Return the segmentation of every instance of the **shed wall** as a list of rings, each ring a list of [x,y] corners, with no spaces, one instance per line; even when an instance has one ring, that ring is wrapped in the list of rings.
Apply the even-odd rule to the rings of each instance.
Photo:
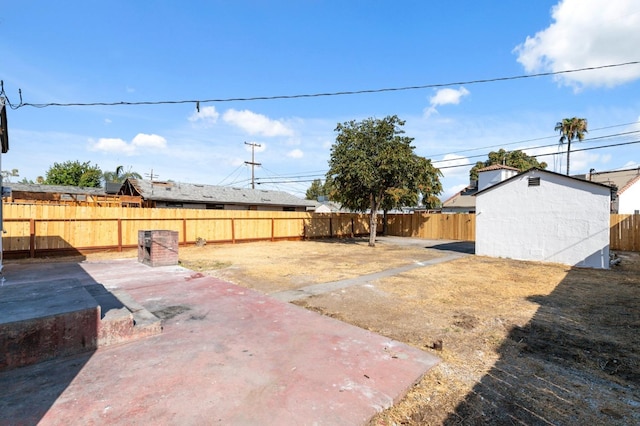
[[[609,233],[610,225],[609,206],[610,198],[609,189],[548,173],[533,172],[523,174],[502,185],[492,188],[476,196],[476,255],[560,263],[576,266],[599,268],[609,268]],[[540,177],[540,186],[529,186],[529,177]]]

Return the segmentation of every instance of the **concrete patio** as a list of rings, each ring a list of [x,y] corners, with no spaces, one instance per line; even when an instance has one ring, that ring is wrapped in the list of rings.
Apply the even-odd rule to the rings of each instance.
[[[162,334],[11,370],[0,373],[0,424],[184,424],[361,425],[402,397],[410,387],[439,361],[436,357],[407,345],[244,288],[176,266],[151,267],[129,259],[103,262],[5,264],[5,288],[62,279],[74,279],[86,286],[100,285],[113,292],[125,292],[147,310],[164,319]]]

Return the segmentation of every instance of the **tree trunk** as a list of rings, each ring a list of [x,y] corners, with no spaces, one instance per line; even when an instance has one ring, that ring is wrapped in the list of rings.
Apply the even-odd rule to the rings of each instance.
[[[571,139],[569,138],[567,138],[568,142],[567,159],[567,168],[566,175],[569,176],[570,170],[570,155],[571,143]]]
[[[370,215],[370,234],[369,241],[368,245],[371,247],[375,247],[375,241],[377,230],[377,212],[379,205],[375,197],[372,193],[370,196],[370,206],[371,210]]]
[[[375,241],[377,229],[377,211],[373,209],[371,210],[370,219],[370,234],[369,241],[368,245],[371,247],[375,247]]]

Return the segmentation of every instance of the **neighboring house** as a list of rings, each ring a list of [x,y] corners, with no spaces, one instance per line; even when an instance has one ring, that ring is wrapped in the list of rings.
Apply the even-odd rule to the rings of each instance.
[[[579,178],[612,186],[615,190],[611,205],[611,213],[626,214],[640,214],[640,168],[636,168],[616,171],[594,172],[584,175],[574,176]]]
[[[537,168],[533,168],[479,191],[476,195],[476,255],[527,260],[553,262],[576,266],[609,269],[609,246],[610,214],[609,210],[611,187]]]
[[[341,204],[333,201],[323,200],[325,201],[318,201],[315,207],[315,213],[350,213],[350,211],[346,209],[343,209]]]
[[[519,173],[519,169],[508,166],[495,164],[478,170],[478,181],[471,181],[471,184],[461,191],[455,194],[444,202],[442,206],[442,213],[476,213],[476,203],[475,194],[480,191],[511,177]]]
[[[2,187],[10,189],[10,193],[3,194],[3,201],[12,203],[35,204],[60,204],[83,205],[112,206],[118,206],[122,203],[120,197],[111,194],[107,194],[103,188],[85,187],[58,185],[30,184],[5,182]]]
[[[259,190],[173,182],[161,182],[137,179],[127,179],[120,188],[119,195],[130,196],[138,196],[142,198],[144,207],[237,210],[286,211],[297,211],[302,212],[314,209],[316,202],[309,200],[304,200],[282,191]]]
[[[455,194],[442,203],[441,213],[475,213],[475,203],[476,201],[474,196],[478,191],[477,182],[472,182],[472,184],[461,191]]]

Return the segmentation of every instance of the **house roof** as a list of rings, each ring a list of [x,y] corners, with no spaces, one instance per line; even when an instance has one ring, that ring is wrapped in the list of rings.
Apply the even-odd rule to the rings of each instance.
[[[197,203],[269,205],[300,207],[314,207],[316,202],[302,199],[283,191],[260,190],[229,187],[175,182],[161,182],[138,179],[127,179],[124,185],[128,182],[145,200],[176,202],[192,202]]]
[[[465,188],[452,196],[442,203],[442,208],[475,208],[475,200],[473,196],[477,191],[477,187],[471,186]]]
[[[491,171],[496,170],[508,170],[520,172],[520,169],[509,166],[498,164],[494,164],[477,170],[477,172]]]
[[[632,169],[628,169],[616,171],[593,172],[589,174],[575,176],[578,178],[611,186],[615,186],[619,195],[636,183],[640,181],[640,168],[634,168]]]
[[[12,191],[30,192],[39,193],[56,193],[80,195],[105,195],[105,190],[101,187],[83,187],[60,185],[29,184],[4,182],[2,186],[10,187]]]
[[[330,211],[331,212],[336,212],[347,213],[351,212],[350,210],[346,209],[343,208],[341,204],[336,202],[330,201],[324,201],[322,202],[318,202],[315,206],[316,211],[325,209]]]
[[[511,181],[516,179],[522,175],[527,174],[533,172],[540,172],[540,173],[558,176],[567,179],[582,182],[601,187],[607,188],[611,190],[611,186],[604,184],[592,181],[585,180],[580,178],[569,176],[562,174],[534,167],[527,170],[517,174],[500,182],[486,188],[474,194],[476,196],[494,189],[494,188],[499,187]]]

